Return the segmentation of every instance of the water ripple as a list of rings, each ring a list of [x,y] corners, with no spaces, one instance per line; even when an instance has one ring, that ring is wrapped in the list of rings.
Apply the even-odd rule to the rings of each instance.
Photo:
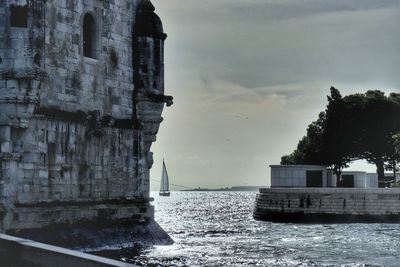
[[[399,266],[397,252],[400,242],[400,226],[395,224],[342,224],[320,225],[290,224],[261,222],[253,220],[252,215],[255,197],[255,193],[249,192],[172,192],[171,197],[159,197],[157,193],[153,195],[157,221],[171,236],[175,240],[175,244],[171,246],[158,246],[145,249],[136,256],[130,257],[130,261],[140,265],[149,266],[296,266],[341,266],[346,267]]]

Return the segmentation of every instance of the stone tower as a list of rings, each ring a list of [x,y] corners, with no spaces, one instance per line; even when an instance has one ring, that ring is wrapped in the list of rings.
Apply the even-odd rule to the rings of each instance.
[[[149,170],[153,163],[151,145],[155,140],[162,119],[161,115],[164,105],[172,105],[172,97],[164,96],[164,74],[163,51],[166,34],[152,4],[147,0],[0,0],[0,229],[4,232],[46,241],[41,236],[50,228],[61,234],[70,235],[62,226],[68,224],[69,228],[80,229],[85,225],[85,232],[92,231],[90,224],[101,222],[108,228],[123,223],[129,231],[138,225],[152,223],[154,215],[153,208],[149,203]],[[58,237],[53,237],[55,244]]]

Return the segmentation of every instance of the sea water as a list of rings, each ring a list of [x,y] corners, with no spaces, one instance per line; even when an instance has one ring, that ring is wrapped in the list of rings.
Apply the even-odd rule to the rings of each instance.
[[[256,221],[252,217],[256,192],[171,192],[171,197],[160,197],[156,191],[152,195],[156,212],[156,220],[161,226],[175,241],[175,245],[150,247],[139,251],[138,255],[122,258],[124,260],[141,265],[149,266],[244,266],[248,265],[263,266],[400,266],[400,224],[295,224],[275,223]]]

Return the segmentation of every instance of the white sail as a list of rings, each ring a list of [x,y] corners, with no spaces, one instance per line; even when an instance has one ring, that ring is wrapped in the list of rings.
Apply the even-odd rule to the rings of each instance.
[[[165,163],[163,160],[162,178],[161,181],[160,192],[165,192],[169,191],[169,182],[168,175]]]

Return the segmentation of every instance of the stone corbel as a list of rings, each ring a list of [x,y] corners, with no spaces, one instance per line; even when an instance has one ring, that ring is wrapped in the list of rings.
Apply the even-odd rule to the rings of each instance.
[[[172,105],[173,105],[173,97],[171,96],[161,95],[150,93],[148,93],[147,96],[152,102],[161,103],[166,103],[166,104],[168,107]]]

